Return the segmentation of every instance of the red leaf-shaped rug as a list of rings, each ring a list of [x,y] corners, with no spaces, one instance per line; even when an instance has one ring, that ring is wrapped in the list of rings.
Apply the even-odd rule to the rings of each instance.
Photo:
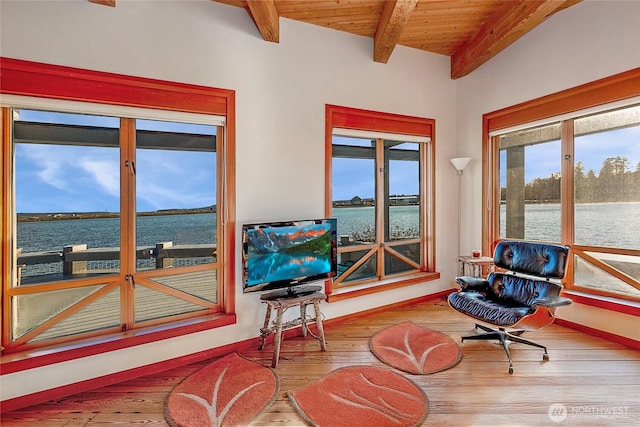
[[[420,327],[412,322],[408,321],[387,328],[375,334],[370,340],[369,346],[373,354],[382,362],[397,369],[414,374],[429,374],[448,369],[456,365],[461,360],[461,352],[459,346],[451,337],[436,331]]]
[[[236,353],[231,353],[202,368],[185,379],[173,389],[165,403],[165,417],[170,426],[193,427],[205,427],[246,426],[273,403],[279,391],[279,379],[276,372],[255,362],[245,359]]]
[[[316,382],[287,394],[297,411],[311,424],[318,427],[397,426],[420,426],[428,416],[428,399],[420,387],[405,377],[387,369],[365,366],[352,366],[334,370]]]

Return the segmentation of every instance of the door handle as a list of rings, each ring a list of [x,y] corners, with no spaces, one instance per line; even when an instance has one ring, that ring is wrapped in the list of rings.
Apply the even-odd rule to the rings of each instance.
[[[129,282],[133,289],[134,287],[135,289],[135,280],[133,275],[132,274],[128,274],[125,276],[125,280]]]
[[[135,176],[136,175],[136,171],[135,162],[129,160],[125,160],[125,167],[129,168],[129,169],[131,176]]]

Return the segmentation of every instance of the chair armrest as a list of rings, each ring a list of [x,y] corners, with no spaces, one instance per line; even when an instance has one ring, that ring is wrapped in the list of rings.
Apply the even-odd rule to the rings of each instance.
[[[489,283],[486,279],[472,276],[462,276],[456,278],[456,281],[459,286],[461,291],[469,291],[486,292],[490,287]]]
[[[572,302],[572,300],[568,298],[557,296],[549,296],[547,297],[540,298],[534,301],[532,305],[533,307],[540,306],[548,307],[549,308],[553,308],[561,306],[570,305]]]

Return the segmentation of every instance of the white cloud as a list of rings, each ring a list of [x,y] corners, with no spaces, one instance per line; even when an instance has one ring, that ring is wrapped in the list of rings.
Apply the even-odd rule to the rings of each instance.
[[[36,175],[46,184],[62,190],[66,188],[67,184],[63,176],[66,164],[70,160],[68,155],[61,153],[53,147],[47,146],[38,146],[38,149],[33,149],[25,150],[25,154],[36,166]]]
[[[200,192],[190,191],[180,186],[172,185],[166,182],[156,182],[140,181],[137,186],[137,192],[138,200],[146,203],[149,207],[145,207],[143,203],[139,203],[138,210],[153,210],[173,208],[190,208],[203,207],[212,204],[213,190],[207,195],[200,194]]]
[[[119,174],[118,163],[104,160],[97,160],[89,158],[79,160],[79,167],[92,176],[98,186],[108,194],[114,196],[119,196],[120,192]]]

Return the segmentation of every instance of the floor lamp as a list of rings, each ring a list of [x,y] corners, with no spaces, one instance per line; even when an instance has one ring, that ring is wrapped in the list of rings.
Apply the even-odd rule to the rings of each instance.
[[[458,237],[458,256],[462,255],[460,252],[461,214],[461,181],[464,169],[472,159],[469,157],[459,157],[450,159],[450,161],[454,167],[457,171],[458,177],[458,211],[457,215],[458,229],[459,236]]]

